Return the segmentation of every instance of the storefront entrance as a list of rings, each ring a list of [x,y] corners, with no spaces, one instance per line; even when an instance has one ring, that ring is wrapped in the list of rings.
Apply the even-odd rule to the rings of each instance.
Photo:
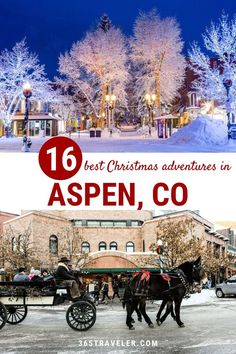
[[[40,136],[38,137],[51,136],[52,134],[52,121],[50,120],[32,120],[34,121],[29,121],[29,135],[32,136]]]
[[[28,135],[30,136],[41,137],[48,136],[52,136],[52,120],[29,120],[28,125]],[[24,121],[22,120],[20,120],[15,122],[16,126],[16,135],[19,136],[23,136],[24,125]]]

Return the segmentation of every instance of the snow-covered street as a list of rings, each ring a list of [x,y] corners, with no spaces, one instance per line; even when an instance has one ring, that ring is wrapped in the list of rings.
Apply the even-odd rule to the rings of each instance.
[[[99,138],[89,138],[86,133],[85,135],[81,134],[80,139],[77,135],[72,136],[72,139],[76,141],[84,153],[85,152],[103,153],[110,152],[177,152],[236,152],[236,140],[231,140],[224,145],[203,145],[187,143],[177,144],[172,143],[168,140],[161,140],[153,136],[149,138],[144,137],[136,138],[138,137],[120,138],[113,137]],[[21,152],[22,144],[22,138],[0,138],[0,152]],[[38,152],[43,144],[48,138],[31,138],[32,142],[31,152]]]
[[[89,137],[89,132],[85,131],[71,134],[71,138],[76,141],[81,148],[83,152],[93,152],[97,153],[106,152],[189,152],[236,152],[236,140],[228,140],[227,135],[227,128],[225,123],[221,120],[217,120],[213,119],[208,116],[200,116],[188,125],[180,129],[168,139],[158,139],[156,128],[152,127],[151,135],[146,134],[146,130],[141,128],[137,131],[132,131],[127,134],[122,134],[118,129],[111,134],[106,130],[102,131],[102,137]],[[0,139],[0,151],[6,151],[21,152],[22,146],[22,138],[6,138],[4,137]],[[38,152],[42,144],[49,138],[40,138],[34,137],[32,140],[31,152]]]

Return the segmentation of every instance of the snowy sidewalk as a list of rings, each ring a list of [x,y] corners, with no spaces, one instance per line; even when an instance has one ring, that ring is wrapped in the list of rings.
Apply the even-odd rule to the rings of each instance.
[[[123,136],[116,132],[110,135],[108,131],[102,131],[102,137],[96,137],[90,138],[88,131],[82,131],[79,136],[78,133],[73,133],[71,137],[80,147],[83,152],[88,153],[127,152],[131,152],[135,153],[140,152],[173,152],[178,153],[189,152],[236,152],[236,140],[228,139],[228,134],[226,125],[220,120],[211,119],[207,116],[200,116],[188,125],[180,129],[168,139],[158,139],[156,130],[152,128],[152,135],[137,134],[130,136]],[[22,144],[22,138],[8,138],[2,137],[0,140],[0,152],[21,152]],[[32,140],[31,152],[38,152],[45,141],[51,138],[35,138],[30,139]]]

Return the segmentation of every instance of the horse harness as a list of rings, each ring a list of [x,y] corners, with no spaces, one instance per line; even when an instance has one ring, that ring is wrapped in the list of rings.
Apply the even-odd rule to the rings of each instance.
[[[168,281],[169,289],[166,290],[161,293],[168,292],[169,292],[177,288],[184,286],[185,290],[185,297],[190,292],[191,284],[187,281],[187,277],[186,276],[182,270],[177,268],[178,269],[174,270],[174,273],[167,273],[167,274],[170,279],[173,278],[180,279],[181,283],[175,286],[173,286],[171,287],[169,279]],[[162,277],[163,279],[165,278],[163,277]]]
[[[176,289],[183,286],[185,289],[185,295],[183,296],[187,296],[189,294],[191,287],[192,284],[189,283],[186,276],[182,270],[178,268],[177,268],[171,273],[162,273],[160,274],[163,280],[165,280],[168,284],[168,289],[161,292],[162,294],[167,293],[167,294]],[[140,286],[140,282],[139,285],[138,289],[134,289],[134,291],[133,295],[143,297],[147,297],[150,287],[148,283],[149,283],[149,278],[146,284],[146,286],[141,289]],[[181,283],[175,286],[171,286],[170,282],[173,278],[178,279],[182,282]]]

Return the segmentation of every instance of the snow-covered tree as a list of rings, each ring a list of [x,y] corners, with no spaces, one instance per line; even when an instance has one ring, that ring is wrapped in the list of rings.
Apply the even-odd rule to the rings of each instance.
[[[40,65],[38,58],[35,54],[30,53],[26,45],[25,40],[21,40],[23,41],[16,43],[12,50],[5,49],[0,54],[0,118],[7,129],[11,126],[11,123],[18,108],[21,100],[24,96],[22,87],[25,82],[29,82],[32,88],[32,95],[33,99],[38,99],[44,101],[49,101],[53,95],[49,85],[49,82],[46,77],[44,70],[44,66]]]
[[[181,53],[183,48],[183,43],[180,36],[180,29],[178,24],[174,18],[167,18],[161,19],[155,9],[148,13],[141,13],[137,19],[134,26],[134,35],[130,42],[131,48],[131,58],[133,62],[136,80],[136,96],[138,100],[143,100],[146,93],[152,94],[156,94],[157,100],[156,104],[159,108],[161,104],[168,104],[176,97],[184,79],[185,71],[185,61],[184,57]]]
[[[108,92],[115,94],[120,105],[126,105],[126,85],[129,77],[128,73],[126,41],[120,29],[116,28],[109,23],[109,26],[105,26],[105,30],[99,26],[95,31],[87,33],[84,39],[74,44],[69,53],[60,56],[59,63],[59,71],[69,85],[78,89],[79,93],[96,117],[101,117],[105,109],[105,97]]]
[[[193,84],[193,86],[199,94],[201,98],[208,100],[216,100],[221,104],[225,102],[226,98],[226,90],[223,84],[224,79],[232,79],[231,98],[234,104],[236,103],[236,15],[231,21],[226,14],[222,14],[218,24],[212,23],[210,27],[203,35],[203,39],[204,45],[210,55],[210,57],[202,51],[197,43],[193,44],[190,53],[189,51],[190,66],[197,77]]]
[[[64,123],[64,127],[70,124],[73,118],[77,117],[79,109],[74,100],[72,95],[67,92],[69,91],[65,91],[58,88],[55,92],[55,98],[51,106],[54,112]]]
[[[105,14],[101,17],[100,22],[98,25],[98,28],[102,29],[104,32],[108,32],[110,29],[112,25],[110,18]]]

